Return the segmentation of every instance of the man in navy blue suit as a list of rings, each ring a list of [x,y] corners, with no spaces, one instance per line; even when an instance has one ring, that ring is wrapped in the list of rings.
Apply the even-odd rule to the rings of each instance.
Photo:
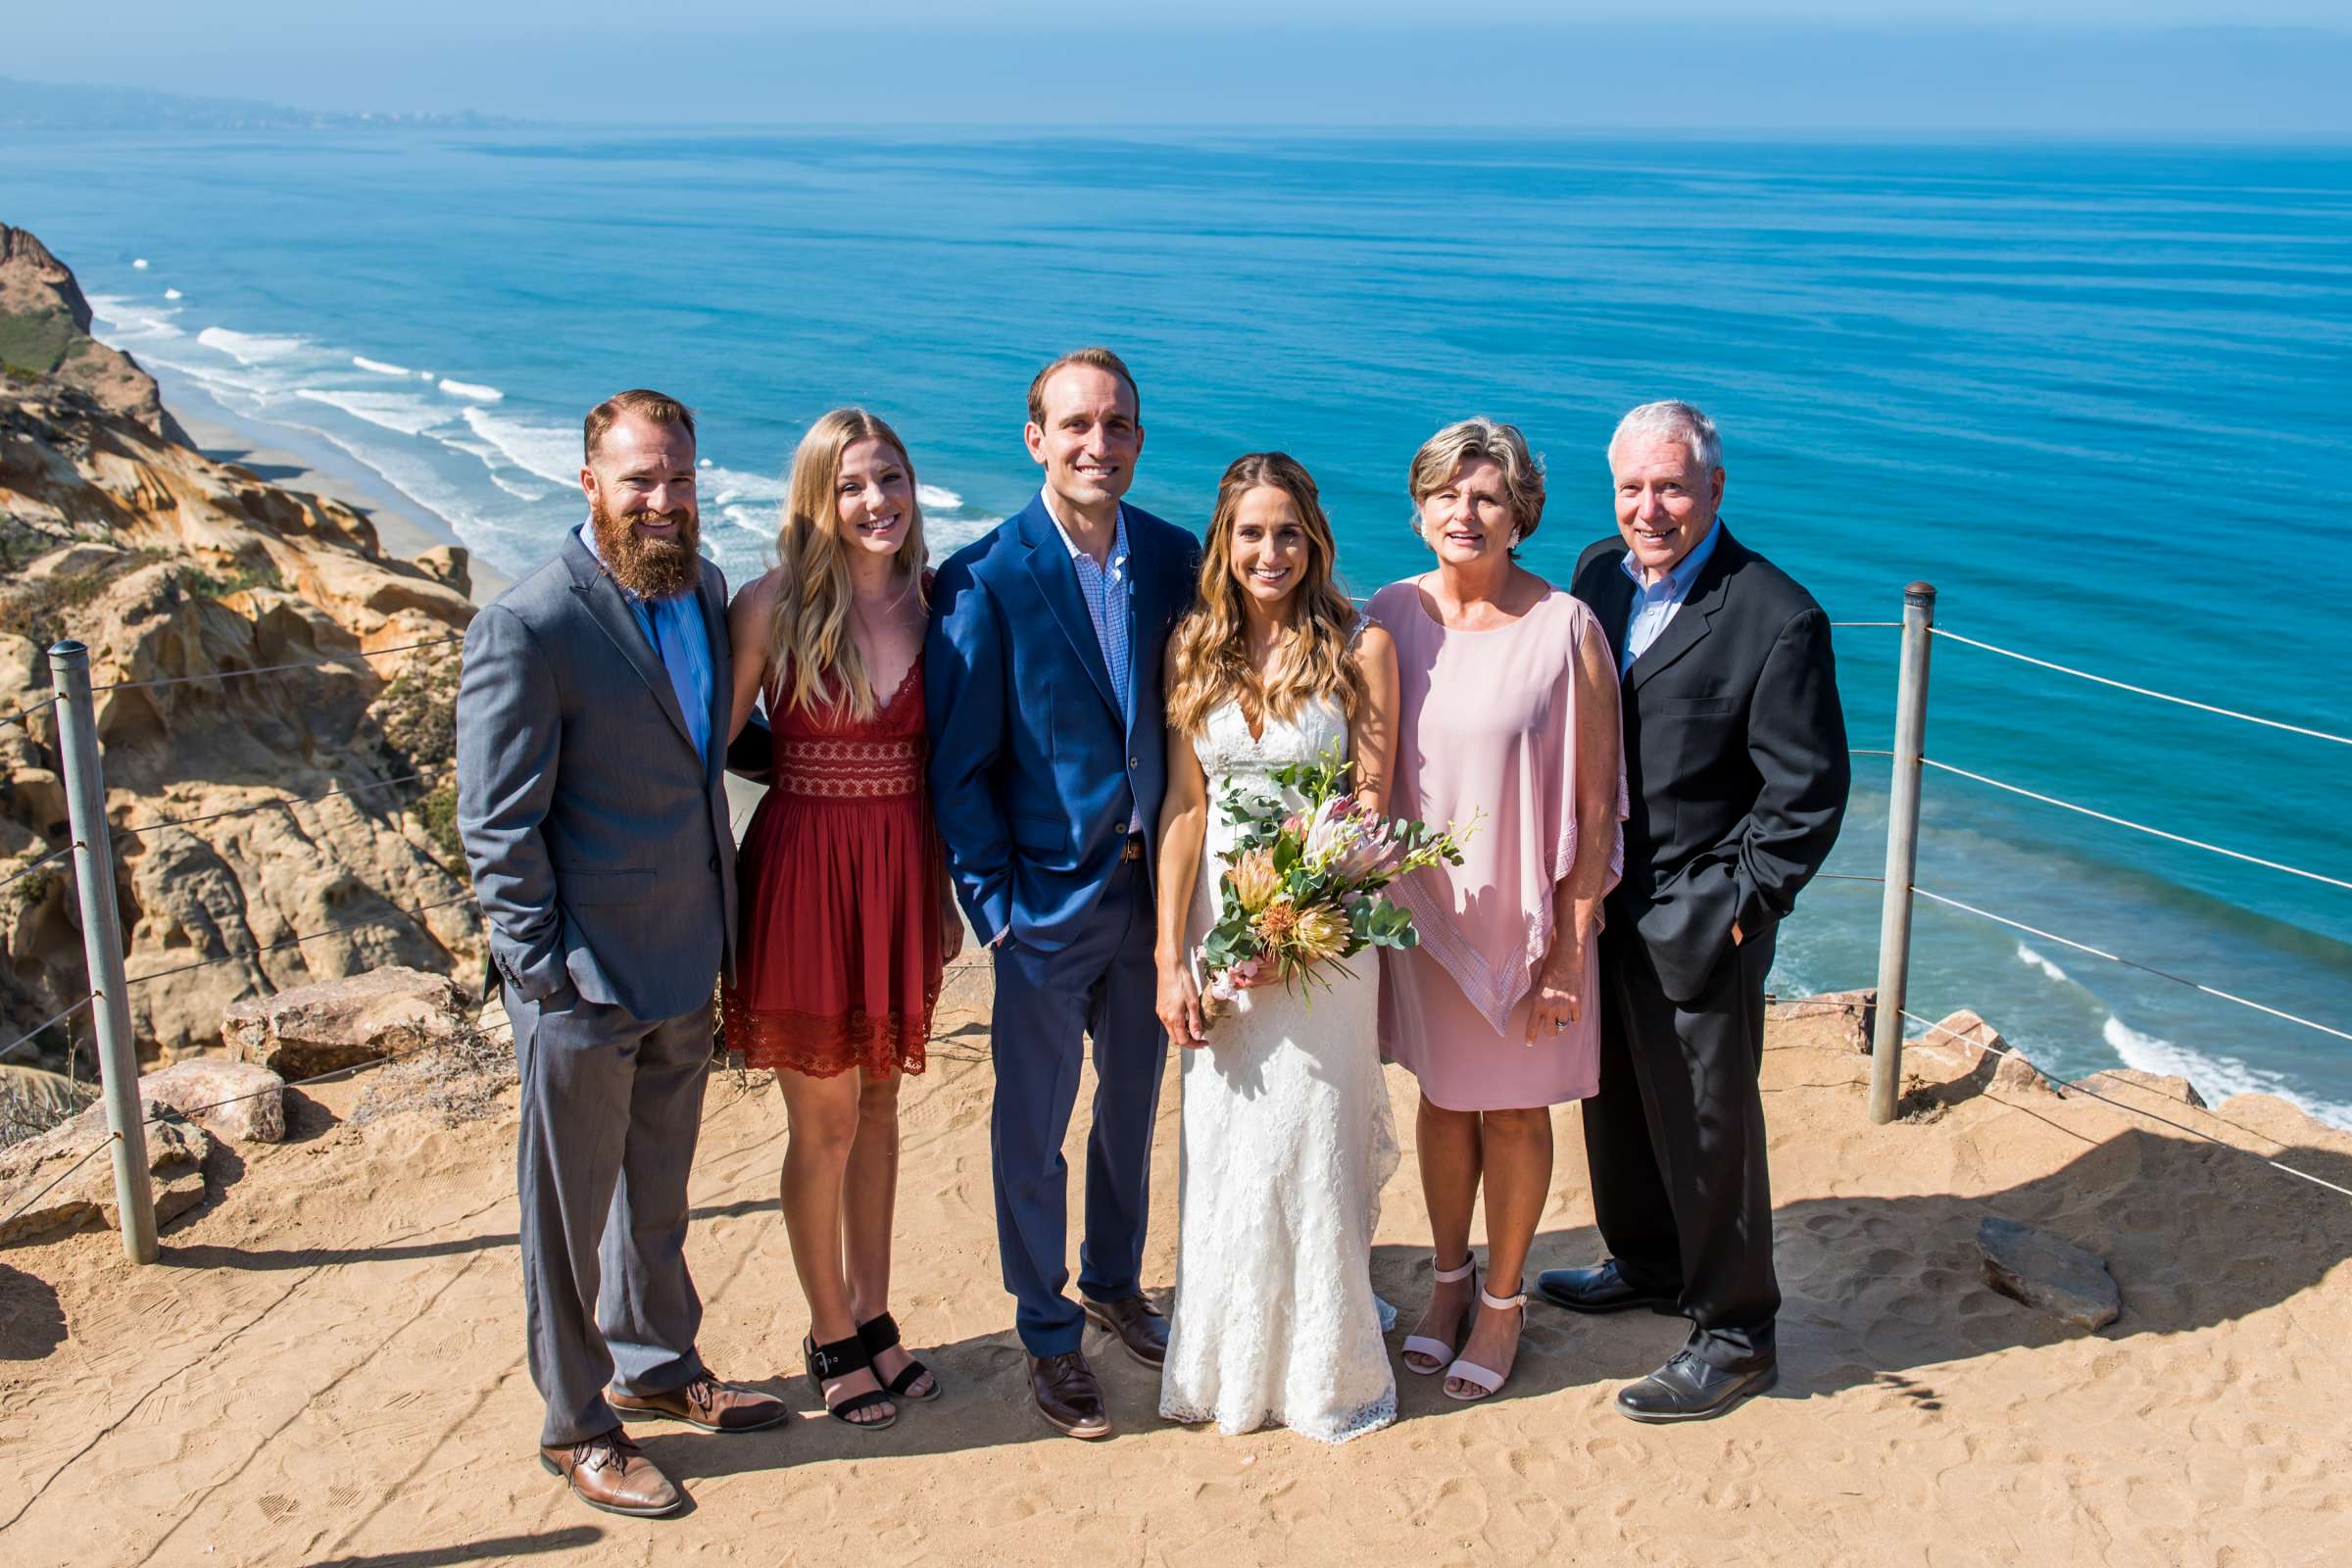
[[[1151,1149],[1167,1040],[1155,1016],[1154,909],[1148,846],[1165,784],[1162,658],[1167,635],[1194,600],[1200,549],[1194,535],[1123,503],[1144,440],[1138,390],[1125,365],[1106,348],[1085,348],[1055,359],[1030,384],[1025,441],[1045,482],[1027,508],[950,560],[937,575],[925,659],[932,802],[960,904],[995,964],[993,1162],[1001,1258],[1041,1414],[1060,1433],[1092,1440],[1111,1431],[1102,1392],[1081,1348],[1089,1318],[1112,1333],[1132,1355],[1155,1368],[1163,1359],[1167,1326],[1141,1292]],[[1067,1166],[1060,1152],[1079,1084],[1082,1034],[1092,1040],[1098,1083],[1089,1149],[1078,1303],[1065,1296]]]

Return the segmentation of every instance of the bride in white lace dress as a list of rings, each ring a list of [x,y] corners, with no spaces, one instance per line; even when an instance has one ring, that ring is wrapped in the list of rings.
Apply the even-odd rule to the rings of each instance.
[[[1274,1423],[1333,1444],[1375,1430],[1396,1419],[1396,1388],[1368,1268],[1381,1190],[1399,1160],[1390,1102],[1377,1053],[1378,973],[1370,952],[1309,998],[1276,983],[1248,990],[1211,1025],[1202,1026],[1194,955],[1214,918],[1223,866],[1237,827],[1217,805],[1229,786],[1278,795],[1271,772],[1341,748],[1353,760],[1359,800],[1381,808],[1396,719],[1396,654],[1385,631],[1360,619],[1332,580],[1334,542],[1309,476],[1282,453],[1241,458],[1223,479],[1202,564],[1201,602],[1171,639],[1168,656],[1169,783],[1160,828],[1157,947],[1161,1019],[1184,1054],[1179,1257],[1173,1317],[1162,1377],[1161,1415],[1237,1434]]]

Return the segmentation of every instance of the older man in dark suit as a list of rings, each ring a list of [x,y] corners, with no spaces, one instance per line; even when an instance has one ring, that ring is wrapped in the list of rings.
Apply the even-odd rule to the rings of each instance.
[[[731,677],[724,579],[699,553],[693,416],[671,398],[638,389],[603,403],[585,419],[582,486],[591,515],[547,562],[479,612],[468,629],[457,710],[458,820],[514,1037],[521,1085],[518,1190],[529,1373],[546,1400],[540,1459],[590,1506],[626,1515],[665,1515],[685,1499],[621,1427],[621,1416],[673,1418],[713,1433],[757,1430],[790,1419],[780,1399],[717,1381],[696,1352],[702,1306],[686,1267],[687,1191],[711,1049],[711,993],[735,926],[734,845],[721,777]]]
[[[1832,850],[1847,804],[1849,761],[1826,615],[1800,585],[1732,536],[1718,514],[1726,480],[1715,424],[1691,405],[1661,401],[1626,415],[1609,445],[1620,535],[1586,550],[1572,582],[1618,649],[1630,806],[1623,880],[1608,898],[1601,940],[1601,1086],[1583,1113],[1598,1228],[1610,1255],[1596,1267],[1544,1271],[1537,1288],[1553,1302],[1589,1313],[1647,1306],[1690,1319],[1688,1342],[1662,1368],[1617,1395],[1621,1414],[1651,1423],[1717,1416],[1776,1381],[1775,1321],[1781,1298],[1772,1261],[1772,1217],[1760,1093],[1764,991],[1778,925]]]

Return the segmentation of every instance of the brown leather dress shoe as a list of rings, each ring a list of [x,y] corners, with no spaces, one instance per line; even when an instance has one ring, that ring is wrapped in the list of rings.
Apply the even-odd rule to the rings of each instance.
[[[1140,1296],[1106,1303],[1082,1297],[1083,1310],[1089,1319],[1113,1334],[1136,1360],[1156,1369],[1163,1366],[1168,1337],[1167,1319]]]
[[[1081,1351],[1074,1351],[1044,1358],[1031,1357],[1029,1363],[1034,1396],[1043,1418],[1055,1430],[1069,1436],[1089,1440],[1110,1436],[1111,1427],[1099,1384]]]
[[[643,1517],[664,1516],[680,1507],[684,1497],[619,1426],[607,1433],[567,1446],[541,1447],[542,1467],[565,1479],[571,1491],[590,1506],[615,1514]]]
[[[761,1430],[789,1420],[792,1412],[782,1400],[770,1395],[722,1383],[707,1370],[682,1389],[657,1395],[639,1396],[608,1391],[607,1401],[615,1409],[632,1416],[661,1416],[678,1420],[708,1432],[734,1433]]]

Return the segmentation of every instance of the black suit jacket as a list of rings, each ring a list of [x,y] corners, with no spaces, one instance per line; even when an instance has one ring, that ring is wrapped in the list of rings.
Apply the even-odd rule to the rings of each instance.
[[[1851,769],[1827,617],[1795,581],[1733,538],[1727,526],[1674,619],[1621,679],[1623,732],[1631,813],[1625,825],[1625,875],[1608,900],[1609,925],[1639,933],[1669,999],[1687,1003],[1705,989],[1732,952],[1732,925],[1753,940],[1789,912],[1799,891],[1827,859],[1846,808]],[[1589,547],[1579,561],[1571,590],[1594,612],[1615,650],[1623,649],[1635,589],[1622,567],[1623,540],[1613,535]]]

